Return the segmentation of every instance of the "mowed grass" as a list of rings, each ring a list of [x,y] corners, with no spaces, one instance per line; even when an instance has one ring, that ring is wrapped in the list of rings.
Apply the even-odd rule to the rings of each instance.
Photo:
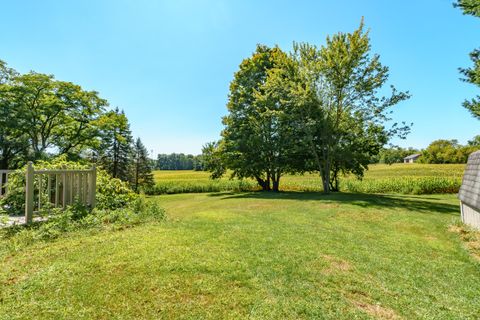
[[[169,218],[167,222],[150,224],[115,232],[78,232],[48,243],[39,243],[14,254],[0,257],[0,319],[8,319],[277,319],[476,319],[480,313],[480,264],[467,253],[457,234],[448,231],[449,224],[458,219],[458,202],[454,195],[408,196],[345,194],[324,195],[316,193],[255,193],[187,194],[169,195],[152,198],[166,208]]]
[[[456,193],[460,187],[465,164],[402,164],[386,165],[378,164],[370,166],[363,179],[359,180],[353,176],[342,177],[340,187],[342,191],[370,193],[430,194],[441,193]],[[208,172],[190,171],[154,171],[156,187],[152,190],[151,194],[165,194],[189,192],[249,191],[258,190],[256,182],[249,179],[242,181],[225,178],[217,180],[210,180]],[[302,175],[285,175],[281,180],[281,189],[285,191],[322,191],[321,181],[317,174],[306,174]]]

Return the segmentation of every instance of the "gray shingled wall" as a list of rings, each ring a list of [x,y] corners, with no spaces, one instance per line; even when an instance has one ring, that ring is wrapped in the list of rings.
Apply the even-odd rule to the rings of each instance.
[[[464,174],[462,185],[460,189],[458,197],[463,202],[471,207],[476,209],[480,209],[480,150],[472,153],[469,157],[467,165]]]
[[[480,228],[480,155],[480,151],[476,151],[469,156],[462,183],[458,196],[462,203],[469,207],[462,206],[462,220],[466,223],[471,224],[473,227]]]

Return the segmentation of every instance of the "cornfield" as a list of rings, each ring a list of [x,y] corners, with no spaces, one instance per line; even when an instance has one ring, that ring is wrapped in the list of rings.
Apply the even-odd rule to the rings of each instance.
[[[360,180],[353,176],[342,177],[340,181],[340,189],[345,192],[364,193],[388,193],[413,194],[457,193],[460,187],[465,165],[461,164],[447,164],[443,165],[427,164],[408,164],[382,165],[371,165],[364,177]],[[155,171],[155,178],[156,184],[153,188],[146,190],[147,194],[155,195],[160,194],[187,193],[235,191],[249,191],[260,190],[255,181],[248,179],[243,180],[223,178],[216,180],[210,180],[208,172],[186,171]],[[318,192],[323,191],[320,178],[317,174],[307,174],[303,175],[285,175],[280,182],[281,191],[305,191]]]

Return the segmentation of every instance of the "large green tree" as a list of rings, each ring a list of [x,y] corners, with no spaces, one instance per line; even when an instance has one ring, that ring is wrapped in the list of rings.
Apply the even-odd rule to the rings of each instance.
[[[0,169],[7,169],[16,167],[20,163],[25,162],[27,158],[29,149],[29,143],[25,128],[19,120],[22,119],[21,109],[15,102],[13,89],[14,85],[13,80],[19,75],[14,69],[7,67],[6,63],[0,60]]]
[[[49,75],[32,72],[21,74],[6,66],[4,62],[0,61],[0,167],[15,167],[17,163],[28,160],[35,160],[45,158],[51,154],[60,155],[64,154],[71,158],[78,158],[82,151],[92,147],[96,143],[99,134],[98,119],[103,115],[108,104],[106,100],[100,98],[97,92],[84,90],[79,86],[70,82],[60,81]]]
[[[387,116],[390,108],[401,101],[409,98],[409,94],[397,91],[391,86],[392,92],[388,97],[380,94],[388,79],[388,68],[382,65],[379,56],[371,53],[370,40],[362,22],[360,27],[352,33],[339,33],[327,38],[326,45],[318,47],[305,43],[295,44],[293,57],[298,66],[298,74],[294,80],[299,84],[291,86],[293,91],[291,99],[297,101],[296,116],[301,124],[302,138],[299,143],[305,150],[306,162],[299,170],[318,171],[321,177],[324,191],[338,190],[339,174],[353,173],[361,178],[372,157],[378,153],[391,136],[396,135],[403,137],[409,132],[409,126],[395,124],[387,130],[385,123],[391,119]]]
[[[463,80],[470,83],[480,87],[480,49],[475,49],[470,53],[470,57],[473,63],[473,66],[469,68],[461,68],[460,71],[464,76]],[[462,10],[464,14],[471,15],[475,17],[480,17],[480,0],[458,0],[454,5]],[[464,100],[463,106],[470,111],[473,116],[480,119],[480,96],[478,96],[469,100]]]
[[[243,60],[230,85],[229,101],[227,105],[228,113],[223,119],[224,129],[218,147],[221,151],[223,162],[223,168],[231,170],[232,176],[240,178],[254,178],[264,190],[271,190],[278,191],[281,175],[290,170],[289,153],[292,142],[287,111],[277,95],[266,89],[270,71],[282,64],[287,55],[277,47],[271,48],[259,44],[251,57]]]
[[[15,85],[13,89],[14,95],[14,102],[21,115],[19,120],[29,138],[30,145],[34,159],[44,158],[49,150],[58,154],[77,154],[80,149],[89,147],[94,137],[98,135],[98,131],[95,125],[97,119],[103,112],[108,103],[104,100],[99,98],[96,92],[86,92],[79,86],[69,82],[57,81],[50,75],[40,74],[32,72],[16,77],[14,81]]]

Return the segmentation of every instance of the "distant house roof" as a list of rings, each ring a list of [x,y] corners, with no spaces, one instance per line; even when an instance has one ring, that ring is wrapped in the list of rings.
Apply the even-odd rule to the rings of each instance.
[[[420,154],[414,154],[410,155],[404,158],[404,160],[416,159],[420,157],[422,155]]]

